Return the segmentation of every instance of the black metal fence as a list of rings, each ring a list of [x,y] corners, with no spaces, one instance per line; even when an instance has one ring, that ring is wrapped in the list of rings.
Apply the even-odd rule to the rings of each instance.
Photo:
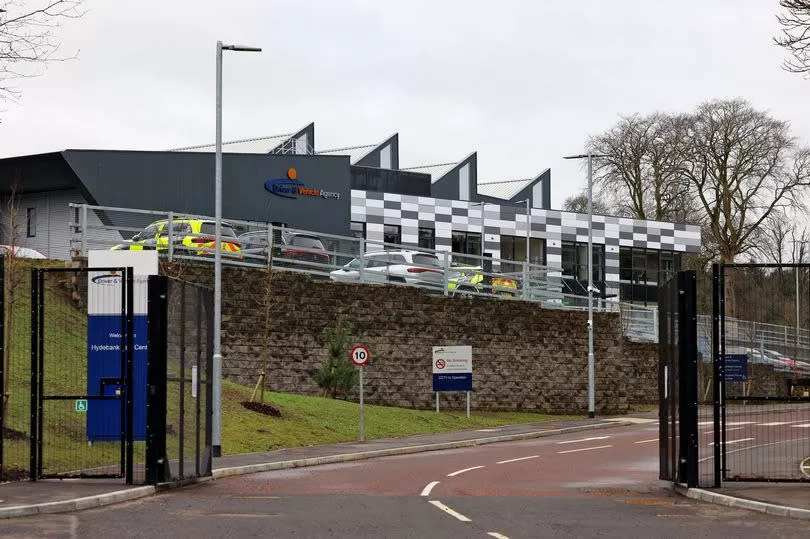
[[[30,414],[31,387],[30,382],[30,350],[31,294],[30,265],[23,259],[2,257],[2,270],[0,276],[3,290],[0,296],[3,329],[0,335],[2,342],[2,359],[0,363],[0,426],[0,481],[27,479],[29,470]]]
[[[148,411],[147,476],[149,482],[182,481],[212,474],[212,385],[213,295],[210,289],[182,281],[155,276],[149,278],[149,400]]]
[[[697,487],[698,479],[697,388],[696,275],[693,270],[678,273],[659,289],[659,438],[660,478]]]
[[[711,457],[715,464],[714,485],[719,486],[722,481],[810,481],[809,470],[802,466],[810,455],[810,344],[806,337],[810,321],[810,265],[724,264],[715,266],[715,320],[713,351],[715,386],[719,392],[714,412],[720,419],[713,424],[714,451]],[[772,328],[796,328],[791,332]]]

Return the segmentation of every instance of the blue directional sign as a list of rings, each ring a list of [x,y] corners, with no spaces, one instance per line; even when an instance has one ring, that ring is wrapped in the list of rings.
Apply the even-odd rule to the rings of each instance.
[[[724,359],[724,363],[725,367],[724,372],[724,382],[744,382],[748,380],[748,354],[725,354]]]

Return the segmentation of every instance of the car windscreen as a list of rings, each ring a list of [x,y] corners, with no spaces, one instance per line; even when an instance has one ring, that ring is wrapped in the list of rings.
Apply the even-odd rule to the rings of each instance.
[[[309,236],[301,235],[296,234],[291,236],[288,244],[293,246],[324,250],[324,246],[319,238],[313,236]]]
[[[433,255],[425,254],[413,254],[413,263],[422,266],[431,266],[440,267],[441,265],[437,257]]]
[[[221,229],[221,236],[224,237],[235,238],[237,236],[234,230],[231,225],[222,222]],[[201,234],[213,236],[215,235],[215,223],[211,222],[203,222],[201,226]]]

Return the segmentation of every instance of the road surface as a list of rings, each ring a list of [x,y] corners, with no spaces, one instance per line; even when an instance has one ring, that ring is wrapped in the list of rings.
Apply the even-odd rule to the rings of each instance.
[[[524,441],[369,460],[343,464],[255,474],[219,480],[120,505],[66,515],[32,517],[2,522],[2,536],[75,537],[352,537],[509,538],[532,537],[807,537],[808,522],[696,502],[672,494],[667,483],[658,481],[658,427],[655,421],[628,426]]]

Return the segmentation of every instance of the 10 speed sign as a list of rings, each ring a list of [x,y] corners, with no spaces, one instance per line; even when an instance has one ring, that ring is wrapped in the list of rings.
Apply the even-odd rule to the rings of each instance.
[[[351,361],[356,365],[361,367],[367,363],[370,359],[370,355],[366,347],[360,345],[352,348],[350,354]]]

